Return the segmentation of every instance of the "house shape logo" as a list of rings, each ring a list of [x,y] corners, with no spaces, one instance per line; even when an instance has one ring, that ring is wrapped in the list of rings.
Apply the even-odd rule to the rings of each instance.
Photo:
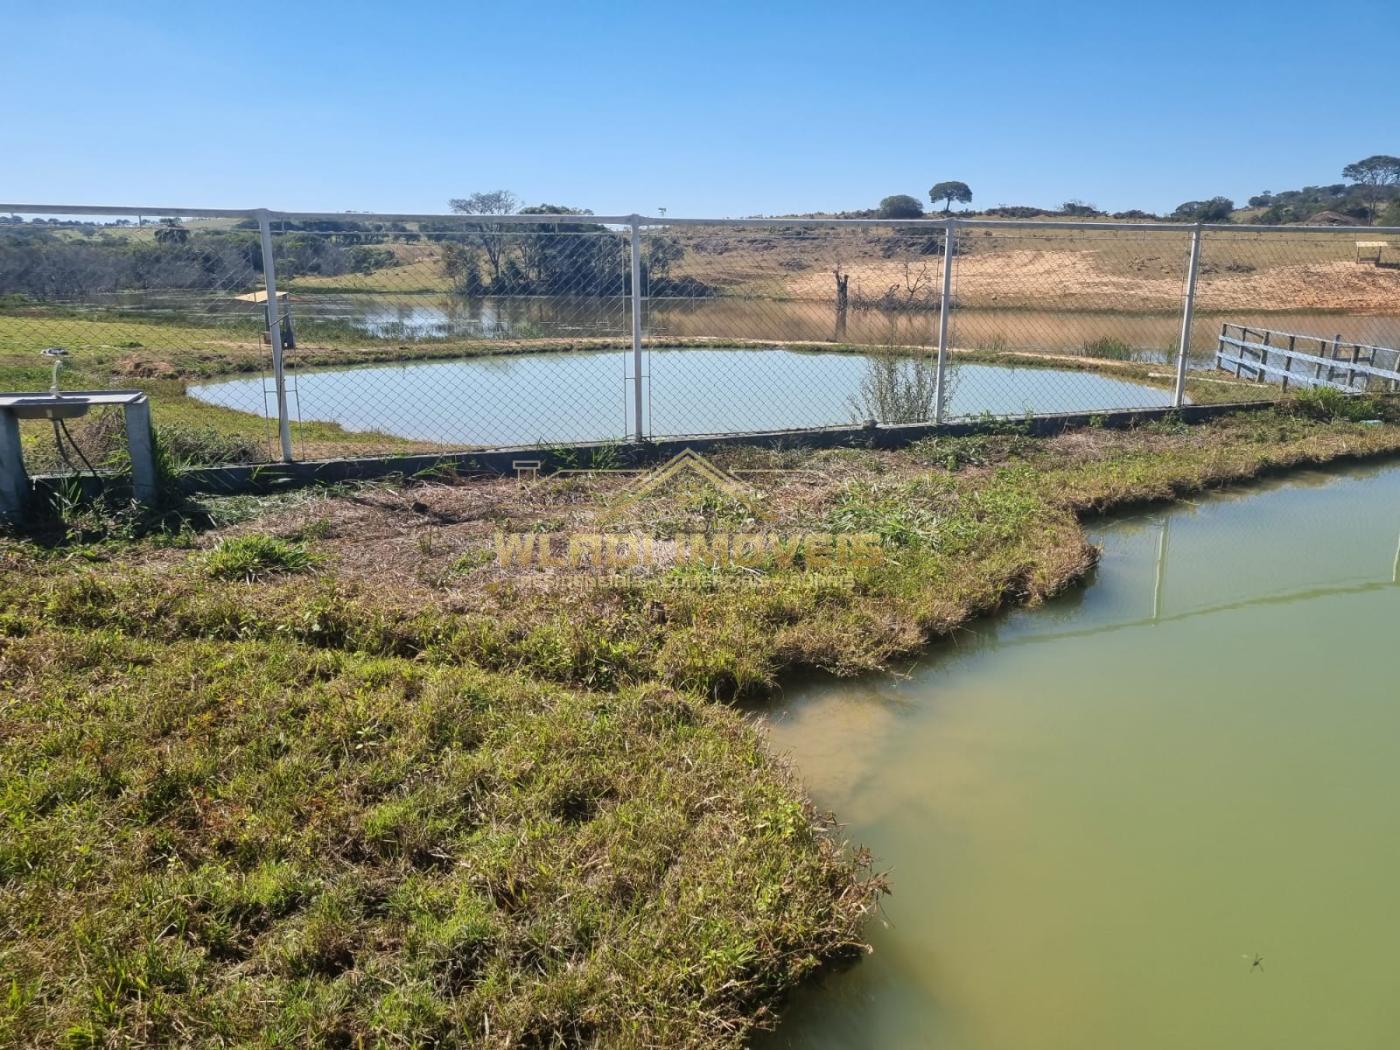
[[[747,505],[755,495],[751,487],[732,474],[718,467],[692,449],[688,447],[659,467],[644,474],[627,488],[622,501],[629,503],[643,498],[669,481],[687,473],[700,477],[720,493]]]

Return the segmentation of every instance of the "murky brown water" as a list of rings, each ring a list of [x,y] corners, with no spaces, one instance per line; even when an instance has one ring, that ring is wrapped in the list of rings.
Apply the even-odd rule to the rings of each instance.
[[[631,327],[627,300],[565,297],[467,300],[433,296],[401,297],[331,295],[301,297],[296,308],[304,316],[349,321],[387,339],[461,336],[538,337],[628,336]],[[645,304],[645,334],[650,338],[709,338],[775,341],[844,341],[863,344],[937,345],[938,312],[848,309],[843,327],[831,303],[721,298],[702,299],[652,299]],[[1029,349],[1076,352],[1092,341],[1107,338],[1122,341],[1138,351],[1174,354],[1180,332],[1180,314],[971,308],[960,307],[952,312],[952,341],[955,347]],[[1213,351],[1222,321],[1388,346],[1400,346],[1400,314],[1256,313],[1199,314],[1193,328],[1192,350],[1202,357]]]

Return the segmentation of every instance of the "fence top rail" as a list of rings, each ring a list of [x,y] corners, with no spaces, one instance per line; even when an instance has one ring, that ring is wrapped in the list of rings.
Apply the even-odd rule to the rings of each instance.
[[[294,212],[258,208],[222,209],[190,207],[156,207],[140,206],[0,204],[0,214],[119,215],[125,216],[258,219],[263,216],[272,221],[409,222],[450,223],[471,226],[487,223],[522,224],[584,223],[606,225],[630,225],[638,216],[618,216],[547,214],[473,215],[453,213]]]
[[[1356,348],[1360,350],[1377,350],[1389,353],[1400,353],[1400,348],[1382,346],[1373,344],[1367,344],[1332,336],[1324,336],[1280,330],[1268,329],[1251,325],[1246,325],[1230,322],[1222,322],[1222,328],[1273,336],[1279,336],[1307,340]],[[1271,347],[1271,349],[1286,350],[1286,347]]]
[[[1135,232],[1243,232],[1250,233],[1355,236],[1354,228],[1325,226],[1102,221],[1057,219],[992,219],[986,218],[858,219],[775,217],[723,218],[691,218],[638,215],[586,215],[532,214],[470,215],[447,213],[308,212],[247,208],[231,209],[163,206],[23,204],[0,203],[0,214],[163,216],[252,219],[264,216],[273,221],[312,221],[450,223],[472,226],[484,223],[534,225],[566,222],[629,226],[761,226],[958,228],[1100,230]],[[1400,227],[1370,227],[1368,235],[1400,235]]]

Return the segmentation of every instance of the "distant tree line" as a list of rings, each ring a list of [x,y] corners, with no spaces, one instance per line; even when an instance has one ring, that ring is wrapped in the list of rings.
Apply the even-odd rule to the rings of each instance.
[[[225,230],[190,230],[171,218],[155,224],[150,238],[114,233],[96,224],[65,225],[43,222],[6,222],[6,233],[0,237],[0,294],[40,299],[69,299],[118,291],[227,289],[232,293],[253,286],[264,268],[259,234],[237,227]],[[395,262],[395,255],[386,248],[340,241],[308,231],[279,234],[275,241],[279,276],[363,274]]]
[[[228,286],[240,291],[262,267],[261,249],[257,236],[238,233],[189,234],[178,243],[168,235],[147,240],[101,233],[83,226],[77,236],[49,225],[34,224],[13,228],[0,238],[0,293],[39,299],[73,299],[97,293],[150,289],[194,290]]]
[[[1229,198],[1218,196],[1202,201],[1187,201],[1177,207],[1170,217],[1174,220],[1182,222],[1220,223],[1229,223],[1235,207],[1234,202]]]
[[[1305,186],[1297,190],[1274,192],[1266,190],[1248,199],[1248,207],[1264,210],[1252,221],[1269,224],[1303,222],[1319,212],[1328,211],[1370,224],[1400,225],[1400,157],[1376,155],[1346,166],[1341,174],[1349,181],[1321,186]]]
[[[1400,225],[1400,156],[1374,155],[1343,167],[1344,182],[1276,193],[1267,191],[1248,199],[1248,207],[1257,211],[1248,221],[1261,224],[1303,223],[1321,212],[1333,212],[1361,223]],[[1044,217],[1103,218],[1131,221],[1171,220],[1181,222],[1227,223],[1233,221],[1236,205],[1232,198],[1217,196],[1206,199],[1185,201],[1165,216],[1137,208],[1110,213],[1084,201],[1071,199],[1057,208],[1022,205],[1003,205],[987,209],[983,214],[994,217],[1019,219]],[[918,198],[903,193],[884,197],[876,208],[836,213],[839,218],[915,219],[925,217],[924,205]],[[946,181],[934,184],[928,193],[932,203],[943,202],[942,214],[949,214],[953,202],[970,203],[973,195],[966,182]]]

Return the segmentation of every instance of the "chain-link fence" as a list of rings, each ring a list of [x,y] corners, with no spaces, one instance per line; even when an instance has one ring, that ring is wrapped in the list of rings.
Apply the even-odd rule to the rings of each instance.
[[[62,346],[61,389],[141,388],[149,395],[162,450],[175,465],[394,455],[642,438],[1115,410],[1277,398],[1288,388],[1394,389],[1400,375],[1400,263],[1366,245],[1400,238],[1400,231],[958,219],[897,222],[817,220],[687,220],[552,213],[500,216],[346,215],[17,206],[0,228],[0,389],[45,391],[53,379],[45,348]],[[99,469],[122,454],[119,422],[96,410],[66,421],[24,420],[20,435],[31,470]]]

